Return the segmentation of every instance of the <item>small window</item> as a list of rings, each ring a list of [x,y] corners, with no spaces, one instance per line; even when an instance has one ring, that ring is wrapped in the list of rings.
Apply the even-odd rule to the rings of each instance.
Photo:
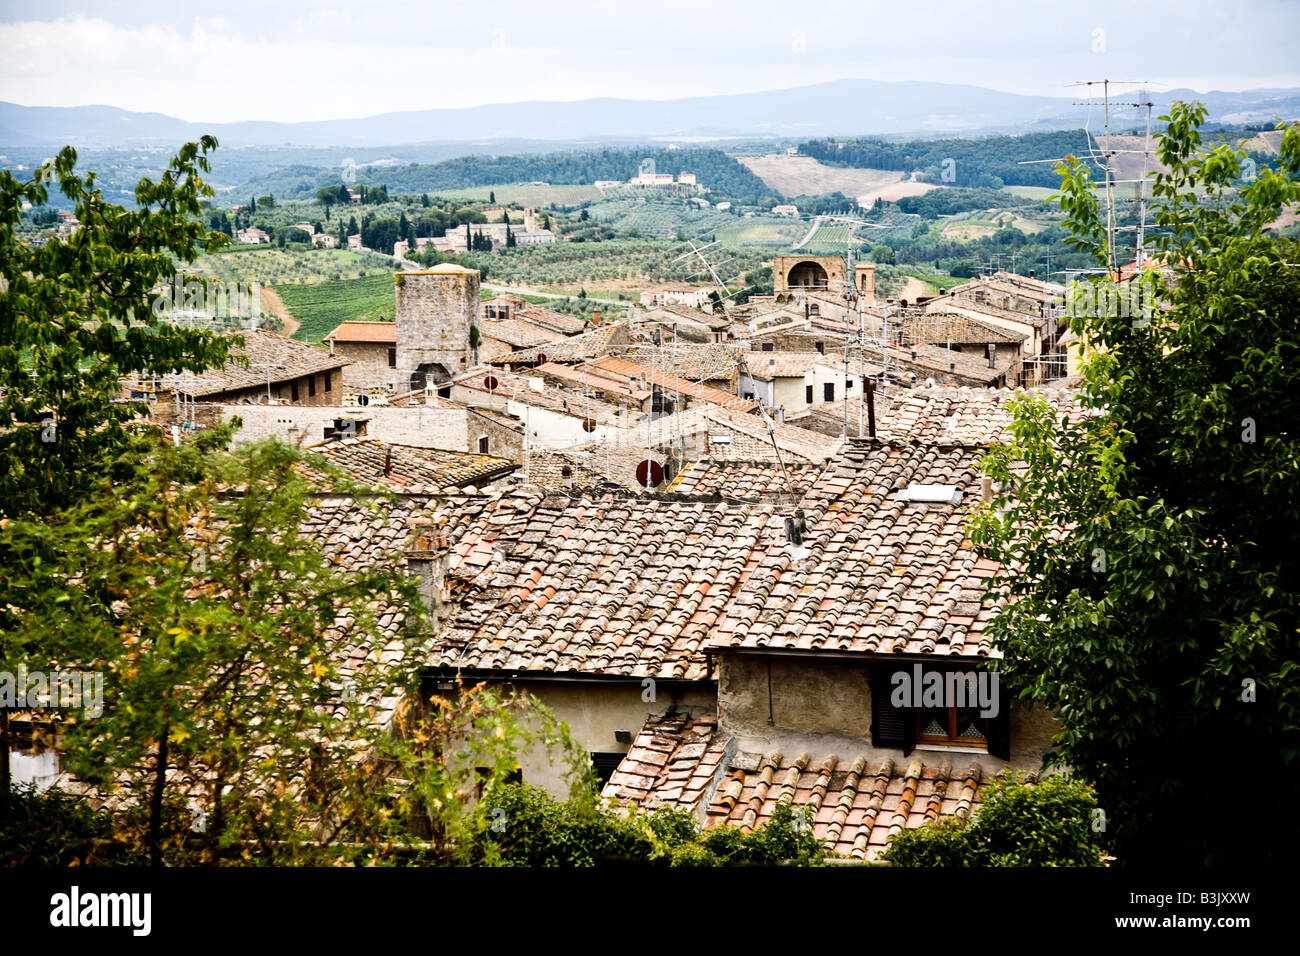
[[[332,390],[332,372],[327,372],[323,374],[324,390],[327,393]]]
[[[812,405],[814,399],[814,387],[811,385],[807,385],[805,389],[805,396],[806,404]]]
[[[815,350],[820,354],[824,354],[825,350],[825,342],[819,341],[815,343]]]
[[[810,315],[815,316],[819,316],[819,304],[815,303],[811,303],[809,309]]]
[[[488,454],[489,446],[489,439],[486,435],[478,439],[478,450],[480,454]]]
[[[835,393],[834,385],[831,381],[824,384],[824,400],[827,402],[833,402],[835,399],[834,391]]]
[[[763,342],[760,349],[764,352],[770,352],[774,351],[774,343],[770,342]]]
[[[316,379],[315,375],[308,376],[308,392],[309,396],[314,396],[316,393]]]
[[[852,390],[854,384],[853,379],[846,379],[845,388],[846,392]]]
[[[601,788],[605,786],[614,772],[625,757],[625,753],[611,752],[592,752],[590,756]]]
[[[752,401],[755,395],[751,392],[744,392],[742,398],[747,401]]]
[[[395,368],[397,364],[397,348],[390,348],[387,350],[388,356],[388,366],[391,368]]]
[[[291,400],[294,402],[298,402],[300,396],[298,380],[294,380],[291,384]]]

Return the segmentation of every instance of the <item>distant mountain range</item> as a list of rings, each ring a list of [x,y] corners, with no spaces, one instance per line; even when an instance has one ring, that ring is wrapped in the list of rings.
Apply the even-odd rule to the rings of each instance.
[[[803,139],[826,136],[875,135],[929,136],[1039,131],[1080,127],[1088,111],[1072,97],[1025,96],[973,86],[907,81],[892,82],[847,79],[798,88],[743,94],[658,101],[602,98],[570,102],[539,101],[390,113],[355,119],[292,123],[264,122],[192,123],[157,113],[134,112],[106,106],[28,107],[0,101],[0,147],[115,146],[170,146],[212,132],[227,146],[277,146],[346,147],[475,140],[599,141],[603,139],[746,138]],[[1300,89],[1259,89],[1236,93],[1177,90],[1152,94],[1158,115],[1175,99],[1205,101],[1211,123],[1239,124],[1300,117]],[[1131,128],[1145,123],[1145,116],[1131,111],[1112,115],[1112,123]]]

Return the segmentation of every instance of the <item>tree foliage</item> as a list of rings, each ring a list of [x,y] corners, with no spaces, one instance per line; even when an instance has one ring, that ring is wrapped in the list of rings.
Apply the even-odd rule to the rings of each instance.
[[[1157,144],[1164,171],[1153,177],[1157,265],[1144,272],[1163,308],[1148,317],[1114,305],[1135,286],[1100,277],[1073,298],[1071,328],[1093,351],[1084,368],[1081,401],[1091,414],[1076,422],[1055,421],[1045,402],[1028,396],[1016,401],[1010,443],[991,452],[983,468],[1004,490],[977,519],[971,538],[1008,570],[998,583],[1009,597],[993,624],[1007,686],[1059,714],[1058,759],[1094,782],[1120,862],[1220,862],[1288,856],[1296,844],[1294,829],[1261,841],[1206,822],[1205,760],[1263,769],[1283,791],[1296,782],[1300,737],[1300,662],[1297,658],[1300,597],[1300,462],[1294,429],[1300,417],[1300,339],[1294,307],[1300,299],[1300,251],[1294,241],[1273,239],[1266,230],[1284,206],[1300,200],[1300,126],[1286,128],[1278,164],[1236,193],[1241,152],[1201,141],[1202,106],[1175,104]],[[1104,268],[1114,269],[1103,217],[1083,164],[1071,158],[1062,168],[1061,204],[1075,243]]]
[[[161,374],[200,370],[225,361],[232,341],[200,330],[185,329],[159,320],[152,311],[158,284],[171,281],[178,260],[191,261],[201,248],[219,248],[229,237],[206,230],[200,217],[200,199],[213,193],[200,179],[216,139],[184,145],[159,181],[141,180],[134,193],[138,208],[128,210],[107,202],[96,187],[96,174],[78,175],[75,149],[65,148],[25,183],[0,170],[0,368],[0,516],[45,512],[77,502],[103,475],[112,474],[128,433],[120,426],[139,414],[138,406],[117,403],[121,377],[149,371]],[[74,204],[80,227],[73,235],[28,246],[15,235],[24,200],[39,208],[47,202],[51,182]]]
[[[1036,784],[1026,784],[1020,777],[1008,774],[998,777],[984,790],[982,805],[973,819],[947,817],[918,828],[903,830],[893,836],[882,859],[894,865],[913,867],[1037,867],[1070,866],[1096,867],[1102,865],[1103,850],[1097,822],[1095,794],[1087,784],[1064,775],[1049,775]]]

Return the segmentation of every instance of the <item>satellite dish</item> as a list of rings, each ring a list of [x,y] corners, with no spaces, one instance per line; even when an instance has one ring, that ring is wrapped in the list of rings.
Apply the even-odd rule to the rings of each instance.
[[[598,426],[596,420],[589,418],[585,418],[582,426],[587,433],[594,432]]]
[[[490,391],[494,391],[499,386],[499,382],[495,376],[489,375],[484,378],[484,386]]]
[[[645,488],[657,487],[663,480],[663,470],[660,464],[648,458],[639,463],[636,469],[636,476],[638,484]]]
[[[358,397],[358,405],[362,407],[368,406],[370,400],[367,394],[361,393]]]

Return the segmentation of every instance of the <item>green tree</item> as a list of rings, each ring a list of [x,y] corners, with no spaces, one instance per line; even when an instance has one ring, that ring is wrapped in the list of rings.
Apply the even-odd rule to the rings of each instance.
[[[871,257],[873,262],[892,265],[895,261],[895,252],[890,246],[882,244],[876,244],[871,251]]]
[[[490,191],[489,198],[489,203],[496,203],[494,191]]]
[[[95,185],[95,174],[77,175],[75,150],[67,147],[25,183],[0,170],[0,273],[5,291],[0,300],[0,454],[7,466],[0,478],[0,516],[42,513],[79,501],[103,476],[115,473],[116,455],[128,441],[122,425],[139,414],[141,406],[118,402],[122,377],[150,371],[160,374],[201,370],[226,361],[231,340],[161,321],[155,311],[174,290],[175,260],[192,261],[202,248],[219,249],[229,238],[206,230],[199,217],[199,198],[213,194],[199,176],[209,168],[206,154],[218,145],[213,137],[184,145],[158,183],[146,178],[136,187],[137,208],[130,210],[107,203]],[[74,206],[82,228],[65,239],[51,238],[44,246],[19,242],[16,232],[23,202],[45,206],[51,180]]]
[[[1029,396],[1015,402],[1010,443],[989,453],[983,469],[1003,490],[974,523],[972,540],[1014,572],[995,582],[1006,597],[992,626],[1007,687],[1059,715],[1058,759],[1095,784],[1114,853],[1122,863],[1202,864],[1291,858],[1298,844],[1295,827],[1277,827],[1260,839],[1205,822],[1203,773],[1207,754],[1268,772],[1270,785],[1285,792],[1298,781],[1300,673],[1296,652],[1300,602],[1300,462],[1294,429],[1300,417],[1300,342],[1294,311],[1300,296],[1297,242],[1272,238],[1267,229],[1286,205],[1300,201],[1300,125],[1285,128],[1277,164],[1237,191],[1241,153],[1224,144],[1202,143],[1204,107],[1176,103],[1157,142],[1162,171],[1153,178],[1156,265],[1132,283],[1100,278],[1071,298],[1071,329],[1094,350],[1084,366],[1080,403],[1091,413],[1078,421],[1057,421],[1045,403]],[[1072,157],[1062,166],[1059,198],[1074,243],[1114,276],[1115,256],[1085,165]],[[1149,282],[1157,310],[1118,306]]]

